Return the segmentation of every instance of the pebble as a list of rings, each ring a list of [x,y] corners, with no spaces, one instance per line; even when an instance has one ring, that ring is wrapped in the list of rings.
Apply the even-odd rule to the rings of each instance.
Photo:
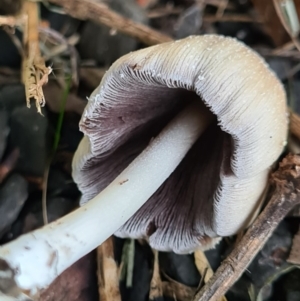
[[[3,110],[8,111],[6,112],[11,113],[15,108],[23,106],[26,107],[26,103],[25,90],[23,85],[21,84],[12,84],[10,85],[0,86],[0,109]]]
[[[162,270],[164,270],[166,274],[176,281],[192,287],[198,287],[200,280],[200,276],[198,271],[194,263],[193,255],[180,255],[173,253],[160,252],[159,256],[160,266]]]
[[[21,175],[17,174],[11,174],[7,179],[0,187],[0,238],[4,233],[9,228],[17,218],[27,199],[28,195],[28,186],[27,182]]]
[[[21,57],[17,49],[9,36],[4,30],[0,28],[0,42],[2,46],[3,47],[0,47],[0,66],[2,66],[14,68],[19,68],[21,63]],[[16,31],[16,35],[20,38],[20,33],[17,29]],[[0,15],[2,15],[1,12],[1,2],[0,5]],[[12,3],[14,2],[12,1],[8,1]],[[3,45],[4,45],[6,46],[4,48]]]
[[[48,196],[51,197],[59,197],[57,196],[70,198],[75,200],[79,198],[80,197],[80,193],[78,189],[76,184],[73,181],[70,175],[57,168],[51,167],[48,178],[48,184],[47,188]]]
[[[25,106],[21,107],[14,109],[11,115],[11,130],[9,140],[9,147],[13,149],[18,148],[20,155],[16,168],[20,172],[32,176],[42,176],[44,171],[47,155],[48,145],[46,145],[47,129],[48,123],[47,118],[37,113],[35,106],[29,109]]]

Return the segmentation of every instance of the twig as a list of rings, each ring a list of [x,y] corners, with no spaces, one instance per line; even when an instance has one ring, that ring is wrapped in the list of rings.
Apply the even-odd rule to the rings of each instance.
[[[22,43],[21,42],[16,36],[15,33],[15,27],[24,25],[26,18],[24,14],[22,14],[18,16],[0,16],[0,26],[3,26],[4,31],[6,31],[6,32],[13,43],[16,47],[18,51],[21,56],[24,56]]]
[[[88,20],[103,24],[114,29],[118,31],[129,35],[138,39],[144,43],[148,45],[153,45],[165,42],[172,41],[172,38],[159,32],[152,29],[142,24],[137,23],[118,14],[114,12],[105,4],[90,0],[49,0],[49,2],[56,4],[63,7],[67,13],[76,18],[83,20]]]
[[[240,276],[263,246],[280,222],[291,209],[296,205],[300,203],[300,156],[296,155],[288,155],[280,164],[279,170],[272,174],[271,181],[275,187],[270,201],[266,207],[247,232],[239,244],[221,265],[215,274],[203,288],[195,296],[194,301],[217,301],[231,287]]]
[[[99,293],[101,301],[121,301],[121,298],[119,289],[119,285],[118,268],[114,257],[113,238],[112,236],[109,238],[97,248],[97,271],[99,287]]]
[[[18,52],[21,57],[24,57],[24,52],[22,42],[17,36],[14,31],[12,32],[11,30],[7,30],[7,28],[4,28],[4,29],[6,32],[8,36],[9,37],[16,48]]]
[[[70,66],[72,77],[72,88],[78,87],[79,82],[78,69],[78,54],[76,48],[73,46],[79,41],[79,35],[74,35],[68,38],[66,38],[58,32],[50,28],[45,28],[39,27],[40,35],[45,38],[51,39],[52,43],[57,43],[58,45],[49,50],[44,46],[44,60],[48,60],[57,56],[67,50],[69,54],[70,60]],[[65,86],[65,80],[59,82],[60,86],[63,87]]]
[[[277,53],[276,51],[274,54],[273,50],[264,48],[262,47],[253,47],[253,49],[263,56],[266,57],[281,57],[298,60],[300,59],[300,54],[298,50],[288,50]]]
[[[254,23],[262,23],[262,20],[259,18],[254,18],[250,16],[243,14],[225,14],[220,16],[212,15],[206,15],[203,17],[203,21],[206,22],[210,23],[219,22],[235,22]]]
[[[23,15],[19,16],[0,16],[0,26],[6,25],[12,27],[18,26],[23,24],[25,20]]]
[[[181,13],[182,13],[183,9],[182,7],[175,7],[172,5],[168,5],[168,4],[164,6],[163,7],[151,9],[147,14],[148,18],[152,18],[150,19],[164,17],[170,15],[177,15]]]
[[[208,5],[214,6],[218,8],[223,6],[224,4],[223,0],[201,0],[199,1],[204,1],[205,4]],[[234,9],[235,7],[234,3],[232,3],[228,2],[227,7],[227,9]]]
[[[277,49],[272,50],[272,54],[276,55],[280,55],[281,53],[285,53],[287,51],[293,50],[294,48],[294,43],[291,41],[288,42],[281,46],[276,48]]]
[[[289,70],[286,76],[286,78],[291,79],[294,75],[295,77],[295,74],[299,72],[300,68],[300,64],[299,63],[297,64]]]
[[[224,15],[225,9],[226,9],[228,4],[228,0],[223,0],[218,8],[216,13],[216,17],[220,18]]]
[[[41,56],[39,46],[39,40],[38,25],[39,21],[38,14],[38,7],[36,2],[26,1],[24,4],[24,9],[26,16],[26,20],[24,28],[23,41],[24,39],[25,52],[23,60],[22,77],[23,82],[25,86],[25,89],[27,106],[30,107],[30,100],[35,98],[35,101],[38,113],[42,114],[41,107],[45,105],[45,100],[42,88],[42,86],[48,82],[48,76],[52,71],[51,67],[46,67],[43,59]]]

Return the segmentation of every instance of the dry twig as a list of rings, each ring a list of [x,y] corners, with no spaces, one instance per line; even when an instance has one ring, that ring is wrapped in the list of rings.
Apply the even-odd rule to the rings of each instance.
[[[19,15],[21,16],[0,16],[0,26],[6,25],[7,26],[13,27],[22,25],[23,24],[25,20],[23,15]]]
[[[47,40],[52,43],[48,43],[46,48],[46,43],[42,49],[44,54],[44,60],[53,59],[53,62],[60,55],[64,52],[68,51],[67,52],[70,58],[68,64],[71,71],[67,72],[66,70],[62,70],[63,74],[67,73],[71,73],[72,79],[72,88],[77,87],[79,83],[78,68],[78,54],[76,49],[74,46],[79,41],[79,35],[75,34],[68,38],[66,38],[58,32],[50,28],[45,28],[39,27],[41,39]],[[56,77],[56,81],[57,81],[63,89],[65,85],[65,76],[61,78]],[[66,69],[67,65],[66,67],[61,69]]]
[[[217,10],[216,15],[219,19],[220,18],[222,17],[224,13],[226,8],[227,8],[229,0],[228,2],[228,0],[225,0],[221,1],[221,2]]]
[[[219,9],[219,8],[224,6],[224,0],[198,0],[196,1],[201,1],[205,3],[207,5],[215,6],[215,7]],[[235,4],[228,1],[226,5],[226,8],[229,9],[233,9],[235,8]]]
[[[167,42],[172,40],[170,37],[152,29],[142,24],[137,23],[118,14],[114,12],[105,4],[90,0],[49,0],[49,2],[62,6],[68,14],[72,16],[81,20],[90,20],[99,23],[101,23],[118,31],[124,33],[128,35],[136,38],[148,45],[154,45],[160,43]]]
[[[253,49],[259,53],[261,55],[265,57],[280,57],[287,58],[291,59],[300,60],[300,54],[298,50],[293,50],[295,49],[289,50],[285,50],[277,52],[275,52],[271,49],[263,47],[254,47]]]
[[[173,5],[169,5],[167,4],[162,7],[156,8],[149,10],[147,14],[148,18],[152,19],[153,18],[159,18],[164,17],[170,15],[178,15],[183,12],[183,8],[179,7],[174,7]]]
[[[203,17],[203,21],[208,23],[221,22],[236,22],[255,23],[262,23],[262,20],[259,18],[254,18],[248,15],[242,14],[224,14],[220,16],[218,15],[206,15]]]
[[[194,301],[217,301],[235,282],[239,278],[250,263],[266,242],[276,228],[279,223],[294,206],[300,203],[300,156],[296,155],[288,155],[280,164],[279,170],[272,174],[271,181],[275,187],[270,201],[266,207],[247,232],[239,244],[221,265],[215,274],[203,288],[195,296]]]
[[[52,71],[51,67],[46,67],[44,60],[41,56],[39,46],[39,38],[38,27],[39,23],[38,12],[38,4],[34,2],[26,1],[24,4],[24,11],[26,18],[23,37],[24,41],[25,54],[23,59],[22,78],[25,88],[27,106],[30,107],[30,100],[35,99],[37,110],[41,115],[41,107],[45,105],[45,100],[42,88],[42,86],[48,82],[48,76]]]

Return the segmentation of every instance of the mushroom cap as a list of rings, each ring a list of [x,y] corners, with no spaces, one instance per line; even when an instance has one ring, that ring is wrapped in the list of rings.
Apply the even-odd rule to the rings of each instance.
[[[143,49],[124,56],[113,64],[91,96],[81,119],[80,128],[84,135],[73,160],[73,177],[82,192],[82,204],[88,201],[102,190],[139,154],[149,141],[170,118],[190,101],[196,99],[203,102],[216,117],[218,126],[211,126],[195,145],[171,176],[146,203],[116,234],[122,237],[147,237],[153,248],[166,251],[171,250],[180,253],[189,252],[199,247],[211,244],[212,238],[231,235],[245,227],[258,207],[259,201],[266,185],[270,168],[280,155],[286,143],[288,121],[285,92],[281,84],[262,58],[243,44],[232,38],[215,35],[196,36]]]

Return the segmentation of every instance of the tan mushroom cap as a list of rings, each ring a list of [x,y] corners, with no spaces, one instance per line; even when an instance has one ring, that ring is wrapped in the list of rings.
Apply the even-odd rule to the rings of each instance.
[[[192,196],[185,194],[185,199],[190,197],[194,201],[185,201],[188,206],[197,206],[194,200],[199,194],[201,201],[200,209],[176,207],[175,195],[169,198],[160,190],[157,201],[151,198],[116,234],[121,236],[148,237],[151,245],[159,250],[172,250],[179,253],[188,252],[202,245],[209,243],[208,237],[227,236],[235,233],[244,227],[255,210],[266,184],[270,167],[276,160],[286,144],[287,124],[286,96],[281,84],[265,63],[258,55],[243,44],[234,39],[215,35],[206,35],[192,37],[143,49],[124,56],[114,63],[90,98],[81,120],[80,126],[85,135],[75,155],[73,163],[73,176],[83,194],[82,204],[89,200],[106,187],[148,142],[155,131],[150,133],[146,140],[137,145],[131,142],[136,137],[143,136],[143,130],[151,128],[167,119],[191,99],[199,99],[216,115],[219,128],[224,134],[219,147],[213,152],[218,159],[217,172],[211,171],[214,166],[206,167],[204,177],[209,173],[214,182],[214,192],[210,191],[206,195],[206,201],[201,194],[201,175],[197,178],[195,191]],[[211,135],[220,135],[212,128],[206,138],[208,144],[213,144]],[[118,160],[109,161],[116,153]],[[154,232],[149,230],[154,222]],[[126,158],[120,159],[123,152]],[[182,217],[179,211],[184,211]]]

